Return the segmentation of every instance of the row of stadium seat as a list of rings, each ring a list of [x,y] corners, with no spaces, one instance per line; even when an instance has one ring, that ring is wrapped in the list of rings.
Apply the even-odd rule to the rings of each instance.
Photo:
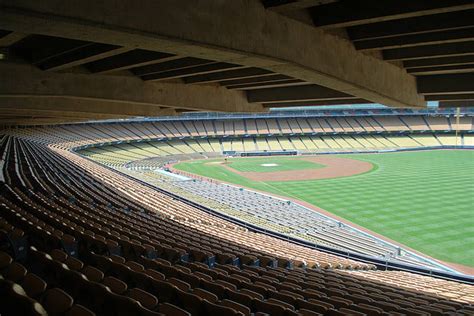
[[[124,311],[136,315],[147,315],[153,313],[174,314],[178,306],[193,315],[266,312],[275,315],[285,315],[325,313],[331,315],[340,315],[367,311],[368,305],[377,307],[369,311],[376,314],[412,312],[422,314],[423,310],[435,313],[468,314],[474,301],[474,293],[471,286],[427,277],[420,289],[420,279],[412,274],[396,274],[392,279],[392,271],[386,271],[388,282],[370,265],[309,249],[254,232],[218,218],[95,164],[53,144],[45,146],[49,140],[36,136],[36,141],[9,136],[1,138],[0,156],[4,157],[2,192],[0,204],[2,223],[2,250],[18,263],[46,282],[48,290],[61,289],[53,292],[67,302],[60,311],[69,312],[78,304],[95,313]],[[13,281],[2,281],[2,293],[21,301],[25,295],[16,290],[15,283],[23,284],[23,278],[19,277]],[[146,277],[142,286],[132,275],[151,268],[153,276]],[[39,300],[53,315],[57,308],[40,295]],[[84,269],[90,266],[104,273],[103,279],[96,273],[87,277]],[[359,270],[363,277],[347,274],[346,270]],[[5,280],[15,274],[1,272]],[[156,281],[161,281],[160,288],[152,289]],[[68,256],[61,257],[55,249],[59,249]]]
[[[401,272],[347,272],[348,276],[344,276],[344,272],[292,270],[246,266],[241,269],[232,265],[217,265],[212,269],[201,263],[179,262],[175,264],[165,259],[152,259],[141,256],[135,262],[116,255],[98,255],[91,251],[80,255],[86,262],[77,259],[77,253],[63,244],[43,243],[39,237],[27,239],[42,249],[55,248],[46,253],[37,250],[35,246],[27,247],[27,251],[14,252],[24,263],[14,262],[7,253],[0,252],[0,272],[5,279],[22,285],[30,299],[26,300],[22,292],[17,293],[26,304],[21,307],[41,311],[33,300],[39,299],[51,314],[68,313],[72,315],[91,315],[90,311],[79,305],[74,306],[72,302],[78,302],[100,313],[115,315],[154,315],[151,310],[171,315],[187,315],[171,303],[181,306],[194,315],[218,315],[222,313],[250,315],[252,310],[278,315],[291,315],[290,311],[297,309],[301,315],[314,315],[305,309],[324,313],[336,309],[341,313],[356,311],[378,315],[387,310],[412,312],[423,311],[434,314],[451,312],[460,315],[472,312],[474,308],[462,304],[404,290],[398,290],[362,279],[397,279],[414,278],[424,289],[432,278],[415,276]],[[11,238],[13,249],[19,242],[25,246],[21,240],[25,234],[2,219],[0,226]],[[463,295],[472,295],[472,288],[460,286],[454,282],[438,281],[439,284]],[[25,219],[34,220],[29,214],[24,213]],[[442,289],[431,287],[432,294]],[[55,249],[59,245],[63,245],[63,250]],[[16,220],[24,219],[17,215]]]
[[[147,203],[150,199],[155,209],[173,218],[173,220],[143,213],[126,215],[123,211],[130,207],[127,200],[119,197],[113,188],[104,187],[104,183],[99,183],[84,175],[80,179],[65,161],[54,156],[49,156],[48,150],[33,150],[34,145],[28,150],[30,144],[20,142],[15,140],[12,152],[24,154],[35,167],[26,169],[35,173],[36,186],[20,175],[26,167],[7,160],[7,170],[13,171],[6,174],[8,179],[17,186],[5,185],[2,200],[10,196],[10,202],[14,201],[34,210],[33,204],[40,202],[47,207],[57,209],[56,213],[49,212],[51,216],[59,216],[63,214],[68,219],[73,211],[84,220],[89,219],[87,229],[97,233],[110,235],[108,231],[113,228],[121,233],[137,240],[144,244],[151,243],[150,237],[156,239],[158,244],[152,244],[156,248],[166,240],[159,240],[159,232],[167,231],[176,233],[182,231],[182,236],[177,235],[169,237],[166,241],[174,240],[176,244],[168,245],[175,249],[200,247],[193,242],[200,239],[201,247],[206,241],[215,248],[218,262],[222,259],[224,263],[228,255],[217,253],[219,243],[229,251],[233,249],[232,253],[243,261],[254,257],[245,255],[251,250],[244,246],[246,240],[258,238],[253,244],[253,248],[259,247],[262,252],[259,259],[264,260],[265,256],[271,256],[281,253],[286,255],[291,254],[290,248],[297,250],[298,256],[293,259],[294,263],[300,264],[305,260],[309,263],[316,258],[321,259],[311,264],[318,264],[324,266],[340,266],[339,259],[335,265],[331,255],[292,246],[273,242],[265,236],[249,232],[236,226],[206,214],[183,203],[172,201],[156,192],[146,200],[142,198],[141,203]],[[114,197],[114,204],[118,210],[110,210],[103,206],[94,206],[81,201],[69,200],[78,195],[90,203],[97,200],[105,204],[111,203],[109,195]],[[132,234],[123,229],[120,224],[127,220],[128,215],[138,218],[128,223],[139,229],[145,229],[153,231],[149,233],[144,232]],[[91,221],[98,216],[107,217],[112,222],[105,232],[103,227],[99,227]],[[176,224],[177,220],[187,226],[199,228],[206,236],[195,235],[188,237],[189,233],[183,228]],[[112,246],[123,241],[119,238],[109,236],[106,243]],[[48,200],[48,195],[51,191],[64,194],[53,201]],[[79,185],[80,190],[72,191],[65,188],[72,184]],[[347,266],[366,267],[347,260]],[[237,248],[224,239],[241,244]],[[51,182],[51,171],[58,182]],[[28,156],[41,151],[43,156]],[[279,260],[284,267],[288,264],[287,260]],[[44,158],[49,157],[56,162],[53,164]],[[222,239],[209,239],[213,234]],[[44,192],[38,192],[38,188],[42,188]],[[275,249],[271,249],[271,244],[275,244]],[[15,150],[23,147],[25,151]],[[218,231],[214,228],[226,228]],[[147,220],[146,225],[140,220]],[[192,219],[193,215],[200,220]],[[105,221],[101,225],[105,225],[109,222]],[[176,209],[169,209],[172,205]],[[114,213],[109,215],[103,212]],[[77,210],[80,204],[81,210]]]
[[[0,251],[0,275],[8,281],[0,280],[1,293],[12,299],[0,308],[4,312],[22,312],[34,315],[46,314],[43,309],[35,300],[39,300],[50,314],[83,315],[94,315],[88,308],[105,315],[218,315],[250,315],[252,311],[278,315],[324,315],[363,314],[379,315],[389,311],[420,315],[424,312],[436,315],[469,314],[474,308],[461,303],[445,300],[400,289],[396,289],[361,279],[352,271],[348,275],[322,270],[317,271],[291,270],[250,266],[237,267],[230,265],[217,265],[212,269],[201,263],[182,262],[175,264],[164,259],[152,259],[142,256],[134,261],[115,255],[100,255],[90,252],[82,256],[86,261],[77,260],[76,253],[58,249],[53,249],[46,253],[38,250],[35,246],[30,246],[22,258],[21,263],[12,259],[8,254]],[[404,273],[390,272],[378,272],[375,277],[402,278]],[[18,240],[18,230],[3,219],[0,226],[4,232],[15,231]],[[441,280],[442,285],[469,295],[471,291]],[[28,238],[42,248],[48,248],[37,239]]]
[[[310,118],[247,119],[209,120],[184,120],[162,121],[135,123],[131,122],[125,123],[78,125],[66,125],[44,128],[39,127],[25,128],[15,131],[27,137],[41,136],[42,138],[59,145],[70,147],[75,147],[95,143],[100,143],[146,139],[174,138],[191,137],[199,138],[204,137],[218,137],[229,136],[240,137],[245,135],[292,134],[299,134],[346,133],[350,134],[378,132],[423,131],[469,131],[473,129],[473,118],[469,116],[460,117],[458,125],[454,116],[447,117],[417,116],[401,116],[338,117]],[[204,148],[203,152],[220,150],[210,143],[211,150]],[[247,151],[252,149],[245,148],[246,143],[239,143],[238,148],[242,145]],[[281,147],[288,147],[284,143]],[[200,146],[193,144],[195,148]]]
[[[317,244],[347,251],[369,255],[392,261],[396,260],[406,263],[432,268],[436,268],[433,264],[427,261],[422,261],[410,253],[403,251],[397,247],[355,231],[345,226],[341,226],[334,220],[323,217],[317,213],[294,203],[290,203],[279,199],[219,183],[215,183],[208,179],[201,179],[197,176],[190,174],[188,179],[179,180],[173,176],[146,170],[130,170],[121,167],[119,170],[141,180],[169,191],[219,212],[265,229],[312,242]],[[175,173],[187,175],[187,173],[174,169]]]
[[[453,135],[431,134],[429,135],[383,136],[379,135],[323,136],[310,136],[302,137],[298,136],[276,137],[252,137],[240,139],[212,139],[158,141],[111,145],[97,148],[89,148],[79,151],[80,154],[110,166],[119,166],[135,161],[155,157],[189,155],[205,153],[205,155],[222,153],[224,151],[246,152],[251,151],[296,151],[308,153],[351,151],[363,151],[421,147],[430,146],[452,146],[463,145],[472,146],[474,135]]]

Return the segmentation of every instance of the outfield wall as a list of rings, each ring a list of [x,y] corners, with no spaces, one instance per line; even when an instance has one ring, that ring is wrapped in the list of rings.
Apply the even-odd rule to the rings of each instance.
[[[276,151],[268,151],[246,152],[238,152],[234,151],[222,152],[223,156],[238,156],[242,157],[265,156],[283,156],[306,155],[329,155],[350,154],[373,153],[398,152],[403,151],[422,151],[426,150],[455,149],[474,149],[474,146],[428,146],[426,147],[420,147],[398,148],[389,149],[371,150],[364,150],[342,151],[330,151],[306,152],[290,151],[286,152]]]

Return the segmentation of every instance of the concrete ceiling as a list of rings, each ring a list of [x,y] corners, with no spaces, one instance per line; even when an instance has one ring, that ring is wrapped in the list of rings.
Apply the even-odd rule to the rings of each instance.
[[[410,74],[416,77],[418,92],[425,97],[425,101],[439,101],[442,107],[474,106],[474,1],[470,0],[405,1],[379,0],[347,0],[333,1],[299,0],[263,0],[262,2],[267,9],[315,26],[337,36],[349,40],[357,51],[370,55],[398,66]]]
[[[469,105],[474,95],[474,1],[443,0],[409,1],[400,6],[400,1],[378,0],[351,1],[319,0],[225,0],[175,1],[141,0],[66,1],[54,0],[0,0],[0,124],[42,124],[54,122],[139,116],[171,115],[185,111],[232,111],[259,112],[270,107],[365,103],[375,102],[398,107],[423,107],[426,100],[440,100],[445,105]]]

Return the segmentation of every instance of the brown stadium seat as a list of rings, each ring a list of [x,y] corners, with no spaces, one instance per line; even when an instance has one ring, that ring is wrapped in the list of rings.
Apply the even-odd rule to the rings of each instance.
[[[65,313],[65,316],[95,316],[95,313],[94,313],[85,307],[81,305],[73,305],[72,308]]]
[[[415,308],[401,308],[399,311],[400,313],[412,316],[429,316],[432,314],[426,311],[419,310]]]
[[[228,282],[224,280],[216,280],[215,283],[220,285],[224,287],[225,289],[236,290],[237,290],[237,286],[235,284]]]
[[[268,295],[268,291],[269,291],[266,287],[252,283],[241,283],[241,287],[244,289],[250,290],[254,292],[258,293],[264,297],[267,297]]]
[[[215,256],[211,253],[207,251],[203,251],[198,249],[198,248],[191,247],[190,249],[189,247],[189,253],[191,257],[190,258],[194,261],[206,263],[214,257]]]
[[[400,306],[400,307],[407,308],[415,308],[417,305],[414,303],[405,301],[405,300],[397,298],[398,299],[395,299],[391,300],[391,302]]]
[[[346,314],[345,315],[363,316],[366,315],[365,313],[354,310],[350,308],[341,308],[340,307],[339,312]]]
[[[111,255],[107,257],[109,258],[114,262],[122,264],[125,264],[126,260],[124,257],[117,255]]]
[[[39,316],[48,315],[47,312],[41,304],[29,297],[27,295],[21,286],[10,281],[7,281],[0,278],[0,296],[2,300],[2,304],[0,304],[0,313],[6,315],[28,315]]]
[[[208,274],[203,273],[198,271],[194,271],[193,274],[198,277],[202,279],[207,281],[211,281],[212,279],[212,277]]]
[[[123,295],[119,295],[114,293],[111,293],[106,296],[105,301],[103,308],[107,314],[112,315],[140,315],[140,304],[135,300],[129,297]]]
[[[347,291],[332,287],[333,288],[327,288],[326,291],[327,295],[330,296],[336,296],[343,297],[347,295],[348,293]]]
[[[179,264],[175,266],[176,268],[177,269],[182,272],[188,273],[192,273],[192,270],[190,268],[180,264]]]
[[[401,308],[396,304],[388,302],[374,301],[372,304],[373,306],[382,308],[383,310],[388,311],[397,311]]]
[[[241,304],[248,307],[252,307],[253,303],[253,300],[256,298],[251,295],[250,294],[239,291],[228,290],[227,293],[229,299],[233,301]]]
[[[71,256],[77,256],[77,242],[75,237],[68,234],[64,234],[61,238],[61,243],[64,250]]]
[[[179,278],[188,283],[192,288],[199,287],[204,280],[191,272],[180,271],[179,274]]]
[[[221,307],[222,306],[224,306],[229,307],[241,313],[245,316],[249,316],[251,315],[251,311],[249,307],[234,301],[227,299],[225,299],[220,302]]]
[[[324,314],[326,312],[330,309],[328,306],[322,304],[318,304],[317,302],[312,301],[312,302],[304,300],[298,299],[296,302],[295,306],[299,309],[297,310],[304,309],[311,310],[316,312]]]
[[[199,288],[194,288],[196,289],[193,289],[192,293],[209,302],[214,303],[218,301],[219,300],[218,296],[213,293],[203,289]]]
[[[297,294],[302,295],[305,299],[309,300],[310,299],[320,299],[327,296],[326,295],[326,294],[322,292],[312,289],[305,289],[301,290],[295,291]]]
[[[153,284],[154,292],[152,293],[156,293],[160,302],[172,302],[175,300],[179,290],[175,285],[167,281],[163,280],[153,280],[152,283]]]
[[[84,265],[81,261],[73,257],[68,257],[64,262],[71,270],[80,271],[83,269]]]
[[[323,314],[310,310],[306,309],[299,309],[298,312],[300,315],[305,316],[322,316]]]
[[[72,297],[62,290],[57,288],[53,288],[45,292],[44,296],[42,298],[42,304],[50,316],[51,315],[62,315],[68,311],[72,307],[74,302]]]
[[[264,255],[258,257],[258,258],[260,261],[260,266],[265,267],[269,267],[267,266],[274,267],[279,266],[276,258],[268,256],[262,256]]]
[[[13,261],[12,257],[6,253],[1,251],[0,252],[0,273],[10,265]]]
[[[270,298],[266,301],[268,302],[279,305],[289,310],[295,310],[295,307],[293,305],[283,301],[279,300],[275,298]]]
[[[165,280],[165,276],[162,273],[152,269],[148,269],[144,271],[145,274],[157,280]]]
[[[430,304],[431,307],[438,308],[444,311],[451,312],[456,311],[456,308],[452,306],[440,303],[433,303],[435,304]]]
[[[203,304],[204,300],[200,297],[192,293],[185,292],[178,289],[177,294],[177,299],[178,303],[177,305],[185,309],[191,313],[193,315],[198,315],[203,314]]]
[[[312,299],[308,299],[308,302],[323,306],[324,307],[327,309],[333,309],[335,308],[334,305],[326,301],[326,298],[324,298],[320,300]]]
[[[284,282],[280,282],[278,286],[278,289],[282,291],[282,290],[286,290],[292,292],[293,292],[297,290],[301,290],[302,288],[302,286],[294,283],[292,281],[288,282],[289,281],[282,281]]]
[[[66,291],[71,295],[75,297],[82,294],[82,288],[89,283],[91,283],[84,274],[73,270],[65,269],[60,273],[60,281],[55,283]]]
[[[220,299],[224,298],[226,293],[226,287],[216,281],[210,281],[202,280],[199,287],[210,292],[215,293],[218,297]],[[230,288],[233,290],[236,290],[236,288],[234,289]]]
[[[154,279],[150,276],[143,272],[138,272],[132,271],[131,274],[131,280],[132,278],[131,286],[132,286],[143,289],[147,291],[150,291],[153,287],[153,283]]]
[[[102,283],[106,286],[109,287],[112,292],[119,295],[125,293],[127,290],[127,284],[119,279],[118,279],[114,277],[108,276],[109,277],[105,277]]]
[[[345,299],[341,297],[336,296],[326,297],[325,299],[327,302],[333,305],[337,308],[341,308],[350,306],[352,303],[352,301]]]
[[[277,262],[278,266],[279,267],[284,268],[288,268],[292,267],[292,263],[291,260],[282,258],[279,258]]]
[[[216,257],[216,261],[220,264],[229,264],[234,263],[237,258],[234,254],[224,253],[220,252],[222,253],[217,254]]]
[[[161,265],[161,263],[158,267],[158,270],[167,276],[168,278],[173,277],[177,277],[179,274],[180,270],[175,267],[177,266],[173,266]]]
[[[211,269],[216,272],[217,272],[221,275],[228,276],[228,272],[225,270],[218,267],[214,267],[214,269]]]
[[[294,305],[295,305],[297,299],[304,299],[303,297],[289,292],[283,293],[285,292],[280,292],[273,291],[269,292],[269,298],[273,298],[278,300],[289,304],[293,306]]]
[[[163,303],[159,305],[159,311],[166,315],[181,316],[190,316],[192,315],[188,312],[174,305],[167,303]]]
[[[183,291],[188,292],[191,288],[190,284],[182,280],[180,280],[176,278],[172,277],[167,280],[170,284],[172,284],[178,288]]]
[[[273,285],[267,284],[269,283],[265,280],[262,281],[261,277],[260,279],[259,277],[259,281],[256,281],[252,283],[256,286],[257,286],[261,287],[265,289],[267,294],[271,292],[276,292],[277,290],[277,289],[274,285],[276,285],[276,283],[272,283]]]
[[[247,272],[252,273],[258,275],[261,273],[266,272],[268,271],[262,267],[256,266],[254,266],[242,264],[241,267],[244,270],[241,272]]]
[[[94,306],[96,310],[99,314],[104,311],[106,300],[109,295],[112,294],[111,290],[104,285],[99,283],[93,282],[85,282],[81,284],[80,293],[78,293],[79,300],[83,305],[88,306]]]
[[[294,300],[299,299],[305,299],[305,296],[303,295],[304,291],[303,289],[299,290],[291,291],[285,290],[281,290],[280,293],[282,294],[291,296]]]
[[[141,272],[145,270],[143,265],[140,264],[136,262],[132,261],[127,261],[125,264],[132,270],[134,271]]]
[[[104,273],[98,269],[95,268],[91,266],[86,266],[82,271],[83,274],[91,281],[101,283],[104,278]]]
[[[144,307],[148,309],[153,310],[158,306],[158,299],[153,295],[149,293],[137,288],[133,288],[128,291],[128,296],[132,298],[141,303]]]
[[[46,290],[47,286],[46,282],[36,275],[31,273],[28,273],[23,279],[21,284],[28,296],[35,299],[41,296]]]
[[[364,313],[368,315],[380,315],[384,313],[384,310],[380,308],[376,307],[366,304],[359,304],[357,305],[352,305],[349,307],[353,310],[355,310]]]
[[[134,281],[133,280],[132,278],[134,274],[134,271],[133,271],[125,264],[120,263],[112,262],[110,268],[108,272],[109,275],[117,277],[117,278],[122,280],[126,283],[129,284]]]
[[[256,256],[247,254],[248,255],[241,255],[239,256],[241,264],[245,265],[249,265],[251,266],[256,265],[258,258]]]
[[[65,262],[68,257],[67,253],[59,249],[53,249],[50,253],[51,257],[55,260],[61,262]]]
[[[423,306],[417,306],[416,309],[419,310],[430,313],[432,315],[436,316],[440,315],[439,316],[443,315],[444,311],[440,308],[437,308],[430,305],[427,305]]]
[[[203,306],[205,315],[214,316],[228,315],[231,316],[242,316],[243,314],[239,311],[231,307],[213,303],[206,300],[203,302]]]
[[[285,315],[287,308],[286,308],[280,304],[277,304],[273,302],[267,301],[255,300],[254,302],[256,310],[259,312],[263,312],[269,314],[269,315],[280,316],[285,316]]]
[[[372,301],[372,300],[365,295],[361,294],[357,294],[359,292],[355,292],[356,294],[351,294],[345,295],[345,299],[346,298],[357,304],[365,304],[370,305]],[[354,293],[353,291],[350,292]]]
[[[26,268],[24,266],[17,262],[13,262],[7,267],[6,268],[6,272],[5,270],[4,275],[5,279],[9,280],[13,282],[18,283],[26,276],[27,272]]]
[[[265,297],[261,294],[259,293],[246,288],[241,288],[240,291],[240,293],[246,294],[250,296],[255,299],[264,300]]]

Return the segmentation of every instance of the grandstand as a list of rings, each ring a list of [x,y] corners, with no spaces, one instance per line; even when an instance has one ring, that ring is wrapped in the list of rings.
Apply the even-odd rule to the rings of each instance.
[[[139,0],[64,1],[0,0],[0,316],[36,315],[69,316],[224,316],[302,316],[379,315],[383,316],[474,315],[474,219],[472,215],[474,172],[474,0],[403,1],[381,0]]]
[[[93,123],[8,129],[3,131],[1,142],[2,163],[1,228],[8,241],[0,251],[1,273],[6,280],[2,286],[2,295],[22,304],[24,314],[41,314],[43,309],[86,315],[125,311],[130,314],[145,315],[251,314],[261,312],[273,315],[357,314],[410,313],[453,313],[460,315],[474,312],[474,291],[469,277],[453,273],[451,269],[296,204],[270,196],[208,181],[193,180],[161,171],[169,162],[251,152],[269,155],[292,152],[302,155],[348,152],[365,152],[435,148],[469,147],[472,142],[473,111],[465,110],[457,130],[453,129],[454,114],[448,110],[429,111],[387,110],[380,114],[355,111],[351,116],[336,112],[291,113],[279,112],[250,117],[243,115],[211,115],[204,120],[198,115],[152,120]],[[15,288],[11,282],[22,285],[22,290]],[[445,125],[439,124],[438,116],[444,118]]]
[[[405,111],[400,110],[392,113],[388,111],[375,114],[361,111],[352,116],[348,113],[341,115],[315,113],[291,113],[295,118],[280,117],[285,112],[277,112],[257,118],[239,115],[213,118],[205,118],[201,123],[199,115],[177,120],[172,118],[143,123],[148,133],[139,132],[133,125],[111,124],[108,127],[113,136],[99,131],[95,132],[96,141],[65,135],[64,138],[71,137],[77,146],[73,146],[83,155],[111,166],[120,166],[136,160],[160,156],[195,154],[203,154],[218,155],[224,153],[295,151],[302,154],[338,152],[365,152],[387,150],[396,150],[425,147],[471,146],[473,125],[471,112],[463,113],[457,126],[453,111],[446,110],[429,112]],[[206,130],[214,133],[191,133],[190,130],[196,130],[196,124],[204,124]],[[183,126],[182,133],[177,132],[176,126]],[[248,129],[252,123],[256,128]],[[135,159],[130,159],[129,155],[134,155]],[[262,127],[257,131],[257,125]],[[66,139],[60,139],[62,144]],[[226,125],[227,129],[220,127]],[[444,124],[438,123],[444,120]]]
[[[450,129],[456,124],[438,126],[434,129],[428,127],[427,121],[442,115],[450,122],[455,122],[454,112],[445,111],[418,112],[417,111],[384,111],[378,115],[360,111],[342,116],[338,112],[324,113],[317,111],[305,114],[305,118],[292,117],[302,114],[294,111],[290,115],[284,112],[271,113],[265,118],[226,115],[224,125],[234,126],[233,130],[228,129],[225,135],[211,137],[200,135],[196,138],[191,134],[185,135],[181,133],[178,139],[169,137],[153,140],[140,139],[126,144],[121,143],[97,147],[79,146],[80,154],[115,168],[132,176],[207,206],[221,213],[267,230],[335,249],[368,255],[386,260],[448,271],[452,270],[402,248],[365,234],[330,218],[325,218],[301,206],[251,192],[242,191],[236,188],[200,180],[182,181],[153,171],[175,161],[214,157],[224,154],[236,155],[261,154],[269,155],[293,153],[303,155],[349,152],[375,152],[445,148],[469,148],[464,142],[472,132],[472,117],[468,111],[459,118],[459,130]],[[378,122],[381,130],[374,132],[367,127],[369,121]],[[209,129],[222,121],[215,118],[206,122]],[[179,121],[188,130],[197,121]],[[331,132],[317,131],[316,126],[323,126],[323,121]],[[171,121],[153,123],[159,130],[161,125],[177,124]],[[262,126],[268,126],[269,121],[279,128],[267,128],[264,135]],[[216,146],[205,148],[201,145],[212,140]],[[246,126],[245,132],[234,128]],[[157,153],[156,148],[164,149]],[[360,122],[357,129],[355,122]],[[126,124],[121,127],[127,129]]]

